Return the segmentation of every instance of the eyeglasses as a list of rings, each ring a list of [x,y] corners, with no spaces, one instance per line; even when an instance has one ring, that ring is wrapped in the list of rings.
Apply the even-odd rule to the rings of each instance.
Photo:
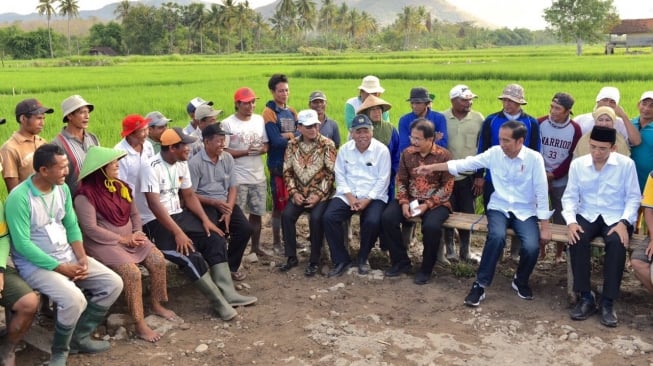
[[[415,142],[420,142],[426,140],[426,139],[421,137],[409,136],[409,140]]]

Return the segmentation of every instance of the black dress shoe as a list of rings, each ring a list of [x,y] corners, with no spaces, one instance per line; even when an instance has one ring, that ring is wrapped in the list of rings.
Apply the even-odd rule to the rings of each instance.
[[[289,256],[286,263],[279,266],[279,270],[282,272],[286,272],[295,267],[298,265],[298,261],[297,257],[291,256],[290,258]]]
[[[612,304],[608,305],[604,304],[601,304],[601,324],[602,324],[608,327],[616,327],[618,322],[617,316]]]
[[[596,305],[594,300],[584,300],[580,299],[570,313],[571,319],[576,320],[586,320],[590,316],[596,312]]]
[[[365,275],[369,274],[370,268],[366,263],[362,263],[358,265],[358,274],[361,275]]]
[[[342,262],[344,263],[340,263],[336,264],[334,268],[328,273],[328,277],[335,277],[340,276],[350,267],[351,263],[352,262]]]
[[[418,285],[423,285],[428,283],[430,279],[431,275],[430,273],[425,273],[420,271],[418,272],[417,272],[414,278],[414,283]]]
[[[307,277],[312,277],[316,275],[318,271],[318,264],[314,263],[309,263],[304,272],[304,275]]]
[[[393,265],[383,273],[387,277],[397,277],[401,275],[403,273],[409,273],[412,268],[411,263],[409,262],[401,262]]]

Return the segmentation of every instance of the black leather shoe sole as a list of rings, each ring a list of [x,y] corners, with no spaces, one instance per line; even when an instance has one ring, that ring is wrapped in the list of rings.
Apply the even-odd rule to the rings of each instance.
[[[298,260],[295,258],[289,258],[287,262],[279,267],[279,271],[284,272],[286,272],[295,267],[298,266]]]
[[[347,271],[351,264],[351,262],[347,263],[342,263],[338,264],[328,273],[328,277],[336,277],[340,276],[345,272]]]
[[[387,277],[397,277],[401,275],[403,273],[408,273],[411,271],[412,267],[411,263],[407,263],[402,265],[393,266],[385,271],[384,274]]]
[[[589,302],[585,301],[587,302],[582,302],[575,307],[570,313],[571,319],[576,320],[585,320],[595,313],[597,312],[596,306],[594,302]]]
[[[610,327],[616,327],[618,323],[618,322],[616,314],[613,309],[608,309],[602,308],[601,311],[601,318],[600,322],[605,326]]]
[[[318,267],[317,265],[309,264],[306,268],[304,272],[304,275],[307,277],[312,277],[316,275],[318,271]]]

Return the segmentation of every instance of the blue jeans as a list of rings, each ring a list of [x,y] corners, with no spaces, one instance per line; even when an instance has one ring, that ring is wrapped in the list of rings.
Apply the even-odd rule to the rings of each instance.
[[[520,259],[516,275],[517,283],[527,285],[530,276],[536,264],[539,254],[539,244],[540,234],[537,217],[533,216],[524,221],[519,220],[511,212],[507,218],[502,212],[495,210],[490,210],[486,213],[488,224],[488,232],[479,267],[477,273],[477,282],[483,287],[488,287],[492,282],[494,276],[497,263],[502,256],[506,240],[506,230],[511,227],[521,241],[520,255]]]
[[[343,222],[351,217],[356,212],[351,210],[349,205],[339,198],[334,198],[329,203],[323,215],[324,228],[325,236],[327,240],[333,264],[348,263],[352,260],[344,243],[344,231]],[[381,224],[381,217],[386,205],[382,200],[372,200],[364,211],[360,212],[360,247],[358,263],[365,263],[372,248],[375,242],[379,236]]]

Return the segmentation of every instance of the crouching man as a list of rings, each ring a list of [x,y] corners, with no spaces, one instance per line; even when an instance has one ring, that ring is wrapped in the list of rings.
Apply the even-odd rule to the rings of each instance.
[[[50,362],[51,366],[66,365],[68,353],[97,353],[110,349],[110,342],[93,340],[91,335],[122,291],[123,285],[121,278],[108,268],[86,254],[68,186],[64,184],[69,172],[67,158],[63,149],[53,144],[44,144],[34,152],[33,167],[36,173],[12,190],[7,199],[6,210],[11,213],[7,218],[12,244],[12,256],[19,273],[30,286],[46,295],[56,304],[58,309]]]

